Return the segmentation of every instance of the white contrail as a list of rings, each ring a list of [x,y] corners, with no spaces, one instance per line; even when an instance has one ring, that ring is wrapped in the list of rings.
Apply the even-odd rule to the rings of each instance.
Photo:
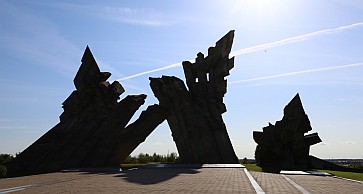
[[[230,53],[231,57],[240,55],[254,52],[277,47],[282,46],[288,44],[304,41],[312,38],[318,36],[331,33],[340,31],[356,27],[361,26],[363,25],[363,21],[358,23],[352,24],[351,25],[343,26],[335,28],[318,31],[302,35],[284,39],[279,41],[274,42],[255,46],[247,48],[234,51]]]
[[[136,74],[126,77],[115,80],[117,81],[127,80],[129,79],[140,76],[151,73],[163,70],[172,68],[177,67],[182,65],[181,61],[180,63],[177,63],[163,67],[152,70],[147,71]]]
[[[344,65],[329,67],[319,68],[306,70],[293,72],[286,73],[275,75],[259,77],[255,78],[247,79],[243,80],[233,81],[228,82],[228,84],[234,84],[247,82],[263,80],[267,79],[278,78],[283,77],[296,75],[301,74],[317,72],[332,70],[347,68],[354,67],[362,66],[363,64],[363,63],[356,63],[352,64]]]
[[[327,34],[344,30],[356,27],[361,26],[363,25],[363,22],[353,24],[330,29],[322,30],[306,34],[298,36],[292,37],[277,41],[260,45],[250,47],[234,51],[230,53],[230,57],[237,56],[244,54],[250,53],[267,49],[281,46],[293,43],[299,42],[310,39],[317,36]],[[177,63],[170,65],[152,70],[147,71],[136,74],[126,77],[118,79],[116,80],[118,81],[125,80],[140,76],[151,73],[168,69],[178,67],[182,65],[182,63]]]

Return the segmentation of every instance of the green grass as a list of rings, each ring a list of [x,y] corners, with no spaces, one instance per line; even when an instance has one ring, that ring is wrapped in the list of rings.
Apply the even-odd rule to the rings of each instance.
[[[251,171],[260,172],[262,171],[261,167],[260,167],[255,164],[241,164],[244,165],[247,169],[247,170]]]
[[[336,171],[326,170],[317,170],[319,171],[326,172],[330,174],[334,175],[338,177],[341,177],[355,180],[362,181],[363,181],[363,173],[349,172]],[[261,167],[260,167],[255,164],[241,164],[244,165],[247,169],[247,170],[251,171],[260,172],[262,171]]]
[[[341,177],[355,180],[362,181],[363,181],[363,173],[349,172],[336,171],[326,170],[317,170],[319,171],[326,172],[330,174],[334,175],[338,177]]]

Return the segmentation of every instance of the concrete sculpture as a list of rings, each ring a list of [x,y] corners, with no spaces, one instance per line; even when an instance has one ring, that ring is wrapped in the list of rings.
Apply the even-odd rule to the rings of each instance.
[[[183,64],[184,72],[189,90],[186,87],[183,81],[176,77],[166,76],[159,78],[150,78],[150,85],[156,97],[159,101],[161,107],[168,111],[167,120],[171,130],[173,138],[176,144],[180,157],[181,163],[238,163],[238,159],[235,153],[229,138],[226,127],[223,121],[222,113],[226,112],[226,108],[223,102],[223,97],[227,90],[227,82],[224,78],[229,75],[229,70],[233,68],[234,64],[234,58],[229,59],[229,54],[233,43],[234,31],[230,31],[215,44],[217,46],[208,48],[208,56],[204,57],[203,53],[198,53],[195,63],[184,61]]]
[[[36,141],[13,160],[7,167],[10,176],[24,174],[51,172],[72,168],[119,167],[121,162],[162,122],[167,118],[173,137],[178,149],[182,163],[239,163],[231,143],[221,114],[225,112],[226,108],[223,102],[223,97],[226,92],[227,82],[224,78],[229,75],[229,70],[233,68],[234,58],[229,58],[235,31],[230,31],[212,47],[209,48],[207,58],[199,52],[195,63],[183,62],[184,73],[189,90],[185,86],[183,81],[175,77],[164,76],[160,78],[151,78],[151,87],[155,95],[160,100],[160,105],[149,106],[134,123],[126,126],[134,114],[145,101],[147,95],[130,95],[119,102],[119,97],[124,91],[122,85],[116,81],[110,84],[107,80],[112,74],[108,72],[101,72],[88,46],[82,58],[82,63],[74,79],[75,90],[63,103],[64,112],[61,114],[59,123]]]
[[[146,111],[142,112],[138,120],[126,127],[131,118],[139,108],[145,101],[146,95],[130,95],[118,102],[119,96],[125,91],[119,82],[115,81],[111,84],[106,81],[111,75],[111,73],[105,72],[101,72],[88,46],[82,58],[82,63],[74,79],[74,84],[76,88],[71,94],[63,103],[64,112],[60,115],[60,122],[15,158],[13,162],[9,164],[8,169],[9,175],[48,172],[71,168],[108,167],[120,167],[120,163],[162,122],[166,119],[162,108],[158,105],[149,106]]]
[[[298,93],[284,109],[284,115],[281,121],[277,121],[275,125],[269,124],[269,126],[264,127],[262,132],[254,131],[253,134],[254,141],[258,144],[255,153],[256,162],[258,166],[262,167],[263,170],[269,172],[278,172],[281,170],[305,170],[309,168],[308,162],[309,160],[309,154],[310,146],[320,142],[321,140],[317,133],[305,135],[304,134],[312,130],[308,117],[305,113]]]

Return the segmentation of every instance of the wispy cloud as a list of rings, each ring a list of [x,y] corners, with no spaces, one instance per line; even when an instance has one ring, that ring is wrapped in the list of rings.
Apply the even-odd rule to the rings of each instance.
[[[35,127],[23,126],[0,126],[0,130],[33,130],[37,129]]]
[[[358,144],[354,141],[345,141],[341,143],[352,145],[353,144]]]
[[[145,90],[147,89],[138,86],[137,83],[133,82],[133,80],[128,80],[127,84],[126,82],[121,82],[122,85],[126,91],[126,93],[135,92],[139,93],[140,92],[149,96],[153,94],[150,93],[150,90]]]
[[[330,143],[322,142],[317,145],[323,146],[330,145]]]
[[[103,7],[103,10],[107,13],[110,18],[121,22],[136,24],[154,26],[166,25],[166,22],[161,20],[160,17],[161,17],[160,13],[159,13],[152,9],[141,9],[121,8],[107,7]]]
[[[140,25],[153,26],[157,26],[166,25],[167,23],[162,14],[154,9],[148,8],[141,8],[135,9],[127,7],[100,6],[96,5],[88,5],[66,4],[59,4],[58,7],[59,8],[75,11],[78,13],[83,13],[89,15],[94,15],[100,18],[126,23]]]
[[[33,103],[37,101],[46,102],[49,100],[54,100],[54,98],[58,98],[62,96],[66,97],[71,92],[73,88],[69,88],[65,89],[64,87],[46,86],[42,84],[38,84],[19,80],[15,79],[0,79],[0,86],[5,92],[0,93],[0,104],[12,103]],[[25,93],[28,95],[23,95]],[[1,125],[1,119],[0,122]]]
[[[363,103],[363,98],[356,96],[345,96],[347,97],[342,97],[337,99],[337,100],[342,101],[348,102]]]
[[[263,80],[269,79],[278,78],[284,77],[297,75],[302,74],[310,73],[327,71],[340,69],[356,67],[363,66],[363,63],[355,63],[353,64],[343,65],[330,67],[318,68],[306,70],[299,71],[286,73],[279,74],[275,75],[267,76],[260,77],[247,79],[234,81],[230,81],[229,84],[235,84],[249,82]]]
[[[83,48],[80,49],[60,34],[56,26],[50,21],[38,15],[29,13],[28,10],[20,8],[14,5],[4,2],[0,2],[0,7],[4,8],[4,11],[0,13],[0,17],[9,18],[11,19],[7,22],[11,24],[3,23],[3,29],[0,29],[0,48],[3,47],[8,52],[35,64],[45,66],[55,71],[68,77],[73,77],[80,64],[80,60],[83,52]],[[96,59],[102,71],[110,71],[115,77],[125,76],[116,69],[104,61]],[[124,10],[124,12],[134,12],[131,10]],[[8,26],[7,30],[4,29]]]
[[[259,45],[247,48],[237,50],[230,53],[230,57],[238,56],[241,55],[255,52],[263,50],[282,46],[303,41],[319,36],[332,33],[350,29],[353,28],[363,26],[363,22],[359,22],[359,23],[352,24],[350,25],[342,26],[335,28],[322,30],[302,35],[288,38],[281,40],[269,43]],[[126,77],[118,79],[119,80],[125,80],[141,76],[147,74],[172,68],[178,67],[181,66],[181,63],[177,63],[175,64],[174,64],[159,68],[156,69],[143,72]],[[305,70],[308,71],[303,73],[306,73],[318,71],[323,71],[321,70]],[[289,75],[292,74],[292,75],[297,74],[295,73],[300,74],[299,72],[294,72],[290,73],[286,73]],[[266,76],[270,78],[276,77],[274,76]],[[258,80],[263,78],[253,78]],[[282,75],[277,75],[275,76],[281,77]],[[243,80],[239,81],[242,82],[246,82]],[[330,67],[333,68],[338,68],[336,67]],[[341,67],[339,68],[343,68],[345,67]],[[266,79],[268,78],[264,78],[262,79]],[[320,68],[323,69],[325,68]]]
[[[56,26],[45,18],[29,13],[28,10],[20,8],[14,5],[5,2],[1,2],[0,5],[2,9],[0,16],[9,20],[2,22],[2,28],[0,31],[0,47],[3,47],[8,52],[21,58],[23,58],[36,64],[47,66],[60,73],[70,75],[74,74],[75,67],[79,65],[80,57],[83,52],[61,35],[58,31]]]

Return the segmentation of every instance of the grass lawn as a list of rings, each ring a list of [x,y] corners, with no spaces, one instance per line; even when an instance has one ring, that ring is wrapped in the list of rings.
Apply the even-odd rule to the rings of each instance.
[[[319,171],[326,172],[330,174],[334,175],[338,177],[341,177],[355,180],[362,181],[363,181],[363,173],[347,172],[338,171],[324,170],[317,170]],[[258,166],[255,165],[257,164],[241,164],[243,165],[250,171],[260,172],[263,170]]]
[[[243,165],[248,169],[246,170],[260,172],[262,171],[261,167],[260,167],[255,164],[241,164]]]
[[[319,171],[326,172],[333,175],[340,177],[356,180],[361,181],[363,181],[363,173],[349,172],[336,171],[326,170],[317,170]]]

